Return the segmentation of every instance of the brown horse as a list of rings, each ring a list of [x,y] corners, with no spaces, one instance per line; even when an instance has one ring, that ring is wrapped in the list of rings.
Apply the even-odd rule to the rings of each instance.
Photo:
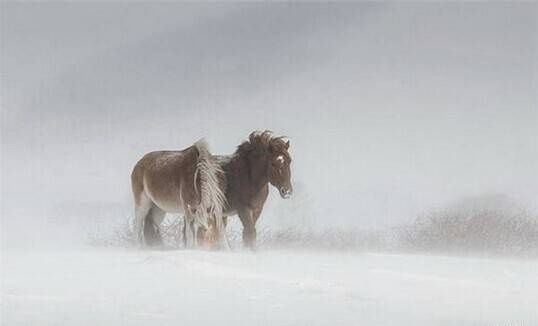
[[[224,216],[238,215],[243,226],[243,244],[250,248],[254,248],[256,243],[256,230],[255,226],[267,198],[270,184],[277,188],[282,198],[288,198],[292,195],[291,174],[290,168],[291,158],[289,152],[289,141],[285,141],[283,137],[276,137],[268,130],[261,132],[255,131],[249,135],[249,139],[238,146],[234,154],[227,156],[217,156],[226,179],[226,202],[224,212]]]
[[[224,190],[225,186],[223,172],[215,157],[209,154],[206,141],[202,140],[184,150],[180,151],[157,151],[146,154],[134,167],[131,177],[132,189],[135,202],[135,231],[140,242],[149,245],[160,244],[162,240],[158,226],[163,220],[166,213],[184,213],[187,229],[185,233],[187,247],[196,247],[198,243],[198,227],[208,231],[204,232],[203,245],[212,246],[216,240],[227,247],[227,243],[224,230],[223,215],[225,200]]]

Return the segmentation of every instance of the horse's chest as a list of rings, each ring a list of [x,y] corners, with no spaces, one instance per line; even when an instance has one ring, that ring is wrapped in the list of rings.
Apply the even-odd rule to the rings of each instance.
[[[260,190],[251,192],[247,197],[246,200],[248,206],[253,209],[258,209],[262,208],[268,196],[268,187],[263,187]]]
[[[233,211],[245,209],[259,209],[263,206],[268,196],[268,185],[257,185],[246,180],[238,180],[238,182],[230,182],[227,190],[227,194],[229,206],[229,211]]]

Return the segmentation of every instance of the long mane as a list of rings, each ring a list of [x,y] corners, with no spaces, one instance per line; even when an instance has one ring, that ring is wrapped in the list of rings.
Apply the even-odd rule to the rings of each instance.
[[[199,154],[194,179],[200,178],[200,189],[197,188],[196,181],[194,182],[195,191],[200,195],[201,199],[199,211],[196,217],[198,222],[202,225],[207,228],[210,220],[215,219],[217,230],[221,233],[223,226],[222,217],[222,213],[226,204],[226,200],[224,192],[225,190],[220,187],[219,181],[224,173],[217,161],[209,152],[207,143],[203,138],[194,144]]]
[[[271,147],[276,150],[283,154],[288,155],[285,141],[286,137],[284,136],[274,136],[273,132],[269,130],[263,131],[255,131],[250,134],[249,139],[241,143],[237,148],[235,154],[236,155],[246,154],[250,152],[257,151],[264,153],[268,151]]]

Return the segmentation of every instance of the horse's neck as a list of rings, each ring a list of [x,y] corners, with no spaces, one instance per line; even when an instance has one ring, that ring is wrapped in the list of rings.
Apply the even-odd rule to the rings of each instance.
[[[263,168],[263,164],[259,164],[259,162],[253,162],[251,157],[248,157],[248,154],[244,154],[240,155],[233,155],[225,167],[226,173],[232,179],[227,181],[243,185],[248,184],[250,189],[258,191],[262,189],[268,185],[268,177],[266,172]]]

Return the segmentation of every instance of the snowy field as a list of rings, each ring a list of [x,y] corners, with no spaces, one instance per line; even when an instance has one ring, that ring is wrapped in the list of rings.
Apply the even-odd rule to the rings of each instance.
[[[507,325],[538,325],[538,261],[333,252],[267,251],[250,252],[164,251],[147,251],[89,248],[76,250],[44,251],[6,250],[2,254],[2,325],[283,325]]]

